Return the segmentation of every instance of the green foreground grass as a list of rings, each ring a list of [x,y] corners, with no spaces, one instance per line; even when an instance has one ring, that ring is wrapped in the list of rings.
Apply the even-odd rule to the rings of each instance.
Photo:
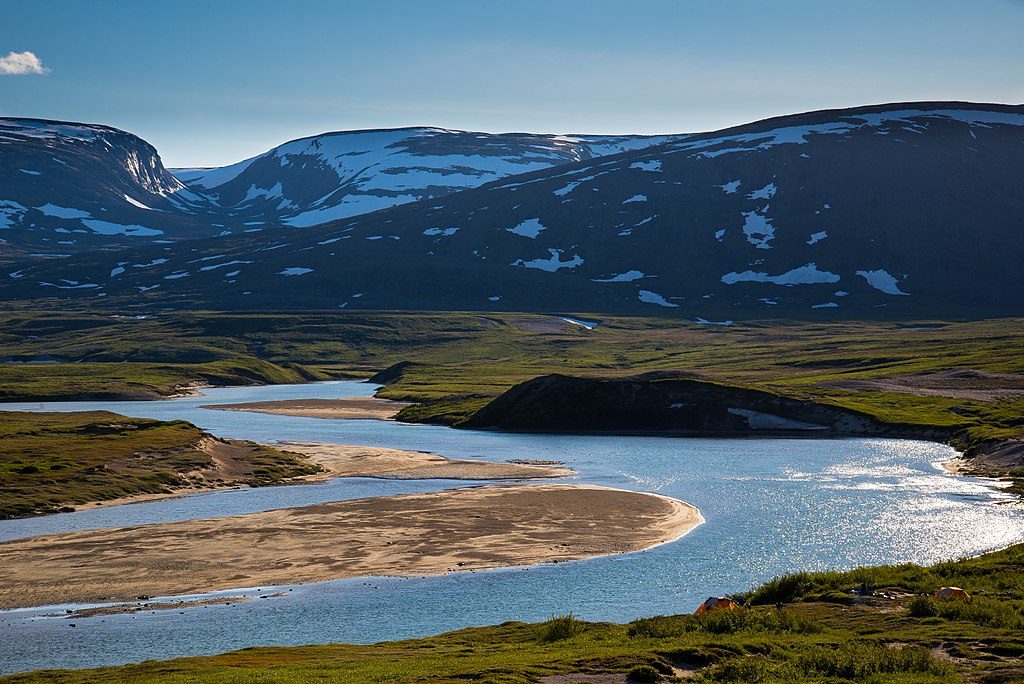
[[[207,434],[185,421],[161,421],[131,418],[103,411],[81,413],[59,414],[11,412],[0,413],[0,519],[59,512],[77,505],[143,494],[162,494],[190,484],[189,474],[211,470],[215,464],[210,454],[198,447],[200,440],[210,439]],[[254,486],[279,484],[291,478],[316,472],[318,468],[299,456],[261,445],[237,442],[231,452],[245,460],[235,465],[230,480],[203,481],[204,485],[246,484]]]
[[[469,629],[429,638],[364,646],[334,645],[281,648],[252,648],[216,656],[182,659],[84,671],[46,671],[5,678],[11,682],[339,682],[534,682],[545,676],[568,673],[633,673],[636,681],[669,680],[683,674],[702,682],[900,682],[931,683],[1024,681],[1024,545],[972,559],[926,567],[909,565],[860,569],[849,572],[803,573],[772,581],[747,595],[752,606],[731,612],[646,618],[627,625],[582,622],[568,615],[538,624],[508,623],[499,626]],[[974,594],[969,601],[938,601],[914,593],[929,593],[949,583],[962,586]],[[862,604],[852,604],[850,591],[863,582],[896,595],[898,599],[872,599]]]

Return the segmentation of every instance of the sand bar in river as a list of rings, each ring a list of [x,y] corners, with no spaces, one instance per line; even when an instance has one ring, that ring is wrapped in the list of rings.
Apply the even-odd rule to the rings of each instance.
[[[679,538],[704,521],[696,507],[662,496],[587,485],[536,484],[476,487],[421,494],[352,500],[237,516],[36,537],[0,544],[0,609],[57,604],[132,600],[142,596],[168,596],[242,587],[294,584],[364,576],[411,576],[572,560],[640,550]]]

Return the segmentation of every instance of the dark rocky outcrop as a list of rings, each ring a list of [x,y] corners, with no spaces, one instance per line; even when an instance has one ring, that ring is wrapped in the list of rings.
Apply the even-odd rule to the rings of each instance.
[[[878,435],[945,440],[949,435],[941,429],[883,423],[868,415],[834,406],[786,397],[768,392],[661,373],[653,373],[622,379],[600,379],[553,375],[542,376],[516,385],[475,413],[459,426],[467,428],[487,428],[533,432],[608,433],[653,433],[698,436],[759,434],[788,435]]]

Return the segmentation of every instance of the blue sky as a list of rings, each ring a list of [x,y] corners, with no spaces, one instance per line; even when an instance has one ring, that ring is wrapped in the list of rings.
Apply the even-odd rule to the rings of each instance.
[[[417,125],[491,131],[650,133],[708,130],[778,114],[898,100],[951,99],[1020,103],[1024,100],[1024,0],[923,1],[685,0],[464,2],[379,0],[346,3],[315,0],[206,2],[6,0],[0,10],[0,56],[30,51],[42,61],[46,74],[0,75],[0,114],[105,123],[136,133],[156,146],[168,166],[221,165],[251,156],[289,139],[330,130]]]

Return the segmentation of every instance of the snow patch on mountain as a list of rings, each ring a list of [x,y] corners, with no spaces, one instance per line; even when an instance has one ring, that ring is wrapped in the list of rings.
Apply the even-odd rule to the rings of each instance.
[[[668,301],[661,295],[648,290],[639,290],[638,295],[639,302],[647,303],[672,308],[678,308],[677,304]]]
[[[413,195],[406,194],[390,196],[385,196],[369,194],[351,194],[344,197],[338,205],[306,211],[283,219],[283,223],[296,227],[308,227],[331,221],[344,219],[414,201],[419,198]]]
[[[153,211],[154,209],[138,201],[127,195],[123,195],[124,199],[132,205],[136,207],[141,209]]]
[[[96,219],[81,219],[82,223],[96,233],[104,235],[118,235],[148,237],[162,235],[163,231],[135,224],[122,224]]]
[[[77,209],[63,207],[49,203],[44,205],[36,208],[47,216],[66,219],[74,219],[91,218],[91,213]]]
[[[774,228],[771,223],[771,219],[763,214],[756,211],[742,212],[741,213],[745,220],[742,230],[747,237],[749,243],[760,249],[771,249],[770,242],[774,237]]]
[[[595,282],[629,282],[644,278],[645,274],[638,270],[630,270],[623,273],[612,276],[608,278],[601,278],[591,279]]]
[[[577,179],[560,188],[553,191],[554,196],[564,196],[570,193],[583,183],[593,180],[603,175],[608,172],[601,172]]]
[[[662,164],[661,160],[651,160],[631,163],[629,167],[631,169],[637,169],[648,172],[660,172],[662,169]]]
[[[753,200],[762,199],[769,200],[773,198],[777,191],[777,186],[773,183],[769,183],[763,187],[748,194],[746,198]]]
[[[424,229],[423,234],[429,236],[451,236],[458,232],[459,228],[457,227],[443,228],[435,228]]]
[[[547,259],[536,259],[528,261],[518,259],[511,264],[513,266],[518,266],[550,272],[554,272],[562,268],[572,269],[584,264],[584,259],[574,253],[572,258],[566,261],[561,261],[561,250],[553,248],[549,248],[550,257]]]
[[[234,265],[247,264],[255,263],[251,260],[233,260],[226,262],[204,266],[199,269],[202,272],[215,270],[217,269]],[[238,271],[235,272],[237,276]]]
[[[883,269],[869,270],[859,270],[855,273],[862,277],[874,288],[887,294],[907,296],[909,294],[902,291],[898,286],[898,282],[896,278]]]
[[[814,262],[802,266],[778,275],[770,275],[765,272],[756,272],[749,270],[740,273],[732,272],[722,276],[721,281],[730,285],[740,282],[755,282],[770,283],[787,286],[824,283],[832,283],[840,281],[840,276],[831,272],[819,270]]]
[[[529,238],[534,239],[547,228],[542,224],[538,218],[531,218],[523,221],[515,226],[504,229],[508,232]]]
[[[16,221],[20,222],[28,208],[11,200],[0,200],[0,229],[7,229],[13,227]]]
[[[593,330],[600,324],[596,322],[586,321],[569,317],[562,317],[562,320],[566,322],[576,326],[581,327],[587,330]]]

